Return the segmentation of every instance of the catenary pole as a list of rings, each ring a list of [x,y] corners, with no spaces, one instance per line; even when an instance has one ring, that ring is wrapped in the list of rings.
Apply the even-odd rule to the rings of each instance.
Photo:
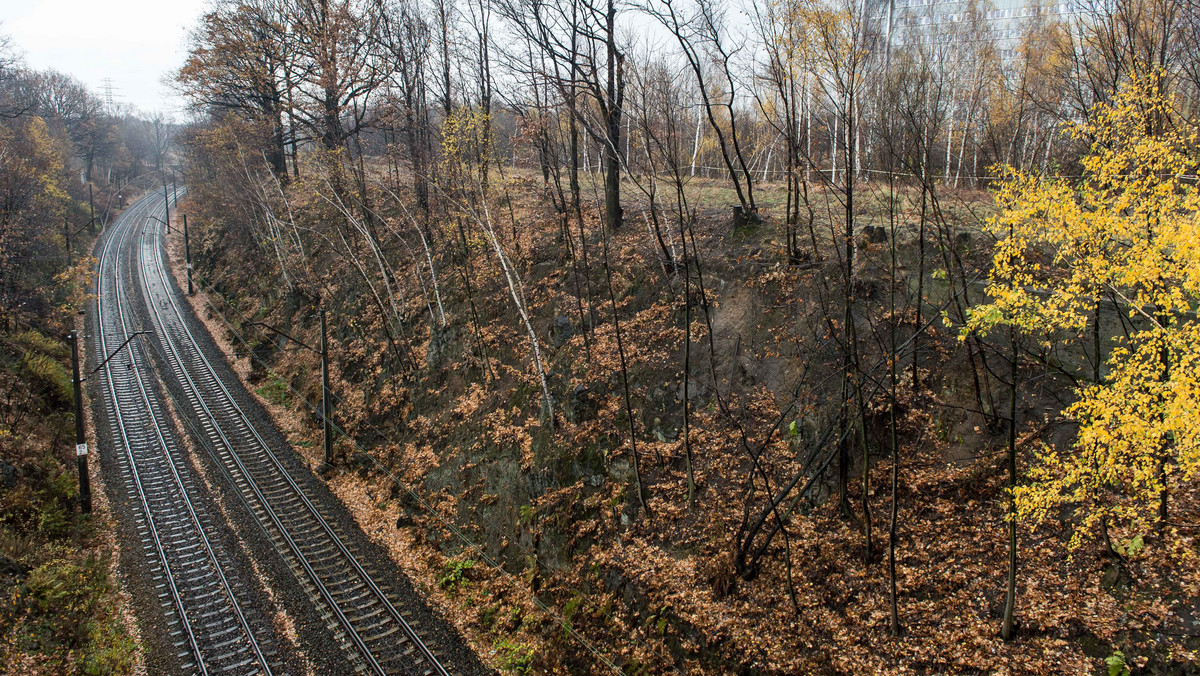
[[[88,470],[88,447],[85,435],[82,401],[82,381],[80,377],[80,370],[78,350],[78,337],[75,331],[69,335],[72,353],[75,423],[76,451],[79,493],[83,513],[90,513],[92,508],[90,485]]]
[[[182,215],[185,255],[186,273],[187,275],[188,295],[193,295],[192,264],[190,254],[189,234],[186,213]]]

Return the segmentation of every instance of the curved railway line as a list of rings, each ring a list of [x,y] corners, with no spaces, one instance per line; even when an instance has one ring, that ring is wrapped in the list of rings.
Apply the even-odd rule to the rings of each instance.
[[[238,582],[224,571],[228,564],[209,537],[210,519],[192,499],[195,489],[178,441],[167,424],[163,404],[146,378],[148,358],[139,342],[130,342],[127,355],[106,364],[103,379],[115,438],[121,439],[126,463],[127,491],[141,510],[140,536],[153,562],[151,571],[160,589],[159,600],[173,617],[170,631],[184,668],[203,674],[220,673],[270,674],[274,672],[259,637],[267,632],[253,626],[239,600]],[[120,252],[127,247],[135,229],[127,226],[107,238],[101,252],[96,290],[100,303],[97,343],[101,359],[134,335],[132,314],[126,288],[119,281],[122,270]],[[125,223],[145,217],[148,202],[141,202],[122,219]]]
[[[449,674],[424,633],[358,551],[261,434],[194,335],[181,299],[167,272],[162,224],[154,215],[161,212],[164,197],[150,194],[130,208],[117,222],[103,244],[97,289],[101,330],[98,348],[105,354],[136,331],[128,294],[137,292],[144,302],[150,343],[172,391],[176,411],[210,455],[220,480],[261,530],[342,647],[350,670],[373,674]],[[130,494],[141,507],[146,526],[138,528],[167,590],[160,595],[164,608],[179,622],[177,646],[185,649],[180,656],[186,667],[199,673],[274,673],[273,651],[258,644],[258,624],[239,605],[237,587],[218,548],[206,538],[204,509],[191,505],[188,474],[174,469],[182,461],[180,446],[171,436],[163,404],[142,380],[150,372],[152,355],[134,340],[129,361],[118,359],[105,366],[108,408],[129,465]],[[216,631],[199,622],[210,620],[221,624]],[[151,456],[163,459],[158,465],[150,465]]]

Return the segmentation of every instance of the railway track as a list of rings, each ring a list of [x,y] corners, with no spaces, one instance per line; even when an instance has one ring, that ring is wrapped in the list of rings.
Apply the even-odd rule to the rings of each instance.
[[[149,359],[140,341],[132,341],[104,366],[102,379],[113,439],[118,442],[128,497],[139,513],[138,528],[160,603],[169,618],[167,628],[184,670],[202,674],[273,674],[276,668],[269,621],[243,607],[247,584],[230,571],[230,558],[210,536],[214,520],[194,497],[198,491],[178,440],[168,423],[164,404],[149,377]],[[144,200],[120,218],[102,247],[97,281],[98,307],[97,363],[135,335],[135,323],[127,286],[120,282],[130,271],[121,259],[136,231],[135,223],[146,219],[151,204]]]
[[[401,609],[395,593],[363,558],[334,521],[325,516],[309,491],[266,440],[193,334],[181,297],[167,275],[162,225],[151,216],[162,206],[162,197],[148,196],[141,217],[130,221],[136,269],[132,278],[142,296],[167,379],[173,380],[177,393],[178,414],[190,421],[192,430],[201,435],[200,444],[208,450],[221,477],[281,557],[338,641],[355,672],[375,674],[449,674],[428,639],[409,613]]]

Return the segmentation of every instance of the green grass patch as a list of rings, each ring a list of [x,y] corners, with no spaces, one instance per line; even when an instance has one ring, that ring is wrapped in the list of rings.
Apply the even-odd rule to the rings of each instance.
[[[55,557],[33,569],[22,581],[12,587],[4,603],[4,611],[0,615],[0,632],[19,652],[39,655],[51,666],[63,672],[96,675],[127,673],[131,671],[136,660],[137,646],[116,618],[108,598],[112,593],[104,561],[90,556],[81,560],[70,557],[70,552],[62,551],[62,557]]]
[[[513,641],[507,638],[503,638],[496,641],[493,646],[498,656],[499,667],[504,673],[521,674],[531,674],[536,653],[535,649],[529,645]]]
[[[264,385],[256,388],[256,392],[265,399],[271,403],[277,405],[288,405],[291,393],[287,382],[281,378],[275,377]]]
[[[474,560],[454,558],[445,563],[442,574],[438,579],[438,584],[452,596],[463,587],[469,584],[468,572],[476,566]]]

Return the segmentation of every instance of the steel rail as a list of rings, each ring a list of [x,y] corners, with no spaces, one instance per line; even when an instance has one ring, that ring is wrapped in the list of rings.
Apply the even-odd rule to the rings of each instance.
[[[170,474],[172,487],[177,494],[223,592],[236,621],[255,660],[265,674],[272,674],[271,667],[224,571],[181,476],[148,393],[142,370],[134,368],[134,381],[152,427],[153,436],[151,440],[157,443]],[[173,571],[149,501],[128,430],[127,416],[123,413],[111,364],[105,362],[105,375],[119,433],[123,442],[132,480],[137,490],[152,542],[171,596],[171,603],[178,614],[183,631],[187,634],[189,650],[196,659],[196,666],[202,674],[208,674],[210,667],[191,621],[177,579],[177,571]],[[106,278],[110,287],[108,300],[115,302],[120,330],[128,342],[131,338],[128,301],[124,299],[120,282],[120,252],[129,241],[136,240],[138,233],[138,215],[148,210],[157,200],[145,199],[118,221],[121,228],[108,236],[102,249],[97,277],[97,322],[102,353],[107,354],[108,342],[106,319],[101,304],[106,300],[105,285]],[[139,359],[131,346],[131,367]],[[111,278],[105,275],[105,266],[111,268]]]
[[[160,330],[158,334],[174,359],[173,366],[190,392],[191,398],[211,423],[212,431],[228,453],[249,489],[322,597],[372,669],[379,674],[388,674],[333,593],[312,564],[246,466],[230,437],[222,427],[222,422],[207,402],[212,399],[227,405],[235,414],[235,422],[252,435],[256,450],[268,460],[275,473],[301,502],[318,525],[328,542],[335,547],[343,560],[397,624],[430,668],[430,674],[449,675],[435,655],[345,544],[280,460],[226,386],[192,332],[168,281],[162,246],[156,246],[154,265],[143,257],[140,261],[142,273],[139,278],[148,297],[154,296],[150,280],[156,277],[160,297],[165,299],[173,312],[172,323],[181,334],[177,339],[168,328],[168,321],[157,302],[147,302]],[[194,377],[185,363],[179,339],[186,339],[202,371]],[[206,395],[196,378],[210,380],[214,385]],[[162,238],[161,228],[154,227],[155,237]]]

